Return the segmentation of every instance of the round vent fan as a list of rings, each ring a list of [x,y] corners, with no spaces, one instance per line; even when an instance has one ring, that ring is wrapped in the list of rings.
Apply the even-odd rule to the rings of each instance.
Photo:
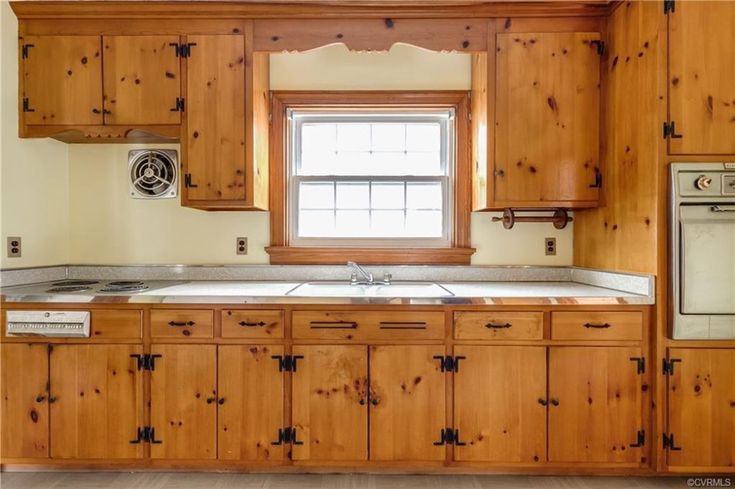
[[[178,171],[177,152],[173,150],[152,149],[154,150],[133,150],[128,153],[130,195],[134,198],[148,199],[171,198],[176,197],[177,193]]]

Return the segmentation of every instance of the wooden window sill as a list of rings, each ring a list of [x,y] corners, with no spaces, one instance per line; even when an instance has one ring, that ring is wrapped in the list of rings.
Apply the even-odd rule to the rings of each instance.
[[[355,261],[361,264],[383,264],[406,265],[433,264],[456,265],[468,265],[475,250],[474,248],[409,248],[405,249],[395,248],[329,248],[273,246],[265,248],[270,257],[270,263],[283,265],[312,264],[344,264],[348,261]]]

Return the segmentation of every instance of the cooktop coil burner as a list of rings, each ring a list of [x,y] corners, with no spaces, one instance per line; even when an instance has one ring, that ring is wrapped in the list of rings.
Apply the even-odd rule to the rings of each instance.
[[[84,285],[67,285],[65,286],[59,286],[50,288],[45,292],[75,292],[86,291],[91,290],[91,287]],[[95,281],[91,283],[96,283]]]
[[[148,289],[148,286],[144,282],[140,281],[114,281],[106,284],[100,291],[103,292],[133,292],[140,291]]]
[[[85,286],[94,285],[100,282],[94,280],[72,279],[64,280],[58,282],[52,283],[52,286],[57,287]]]

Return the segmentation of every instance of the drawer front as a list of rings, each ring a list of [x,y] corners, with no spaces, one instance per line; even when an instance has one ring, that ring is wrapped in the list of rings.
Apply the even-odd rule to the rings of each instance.
[[[462,340],[502,340],[506,339],[537,340],[543,339],[543,312],[454,312],[454,338]]]
[[[97,338],[101,339],[112,338],[142,338],[142,311],[138,310],[93,310],[91,313],[91,338]]]
[[[151,336],[154,338],[213,338],[213,311],[209,310],[187,310],[161,309],[159,310],[151,310]]]
[[[221,334],[222,338],[255,338],[259,339],[278,338],[284,338],[284,311],[252,310],[223,310],[221,318]]]
[[[444,314],[440,312],[424,312],[398,311],[394,312],[368,311],[294,311],[292,318],[293,337],[305,339],[358,340],[383,339],[387,340],[422,339],[444,339]]]
[[[643,316],[642,312],[552,312],[552,339],[557,340],[642,340]]]

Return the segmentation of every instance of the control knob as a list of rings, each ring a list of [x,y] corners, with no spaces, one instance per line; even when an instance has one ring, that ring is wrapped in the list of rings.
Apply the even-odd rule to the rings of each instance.
[[[708,177],[705,175],[701,175],[696,179],[695,184],[694,184],[697,189],[702,190],[708,189],[711,186],[712,182],[712,178]]]

